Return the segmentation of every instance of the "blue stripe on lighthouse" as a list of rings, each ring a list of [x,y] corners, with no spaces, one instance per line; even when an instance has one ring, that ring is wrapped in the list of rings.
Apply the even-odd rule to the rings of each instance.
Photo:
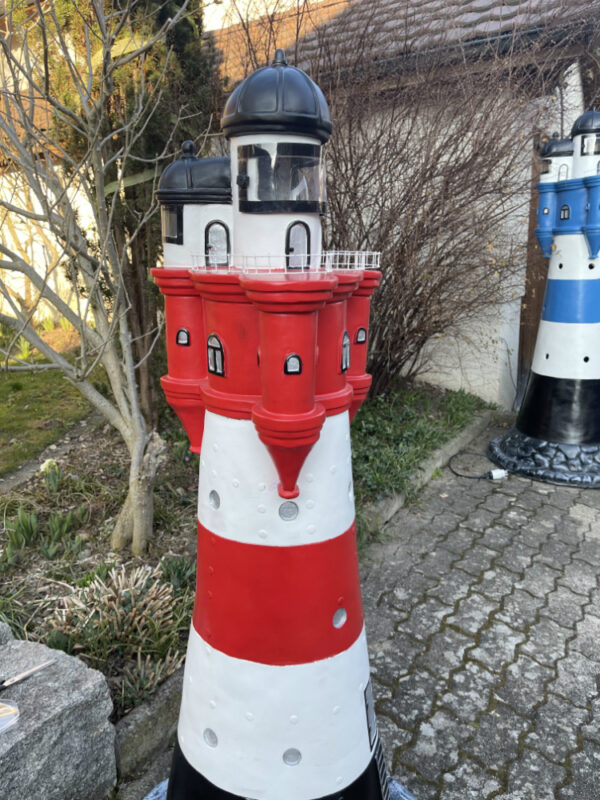
[[[548,280],[546,290],[542,312],[542,319],[546,321],[565,323],[600,323],[600,280]]]

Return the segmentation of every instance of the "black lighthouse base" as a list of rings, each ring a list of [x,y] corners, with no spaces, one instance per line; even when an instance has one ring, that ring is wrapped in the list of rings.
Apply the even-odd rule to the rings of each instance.
[[[488,447],[488,454],[495,463],[512,473],[547,482],[575,486],[596,487],[600,485],[600,380],[567,379],[540,375],[531,370],[526,391],[515,426],[506,434],[492,441]]]
[[[251,800],[228,792],[215,786],[194,769],[184,756],[177,741],[175,745],[167,795],[167,800]],[[314,800],[390,800],[387,772],[384,765],[380,742],[378,740],[373,758],[364,773],[349,786],[338,792]],[[236,765],[231,764],[233,772]]]
[[[546,482],[581,487],[600,487],[600,444],[592,444],[586,445],[550,442],[529,436],[514,428],[506,434],[491,441],[488,447],[489,456],[496,464],[512,473]]]

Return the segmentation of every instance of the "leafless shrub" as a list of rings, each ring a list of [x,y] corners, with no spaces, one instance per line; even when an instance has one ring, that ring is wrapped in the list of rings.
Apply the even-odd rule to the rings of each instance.
[[[248,51],[257,56],[256,42],[287,48],[298,65],[307,70],[327,94],[334,122],[334,133],[327,147],[328,199],[325,245],[334,248],[381,250],[384,279],[373,304],[370,361],[376,391],[384,391],[400,378],[427,370],[422,348],[437,334],[454,334],[484,311],[522,295],[535,138],[542,127],[548,99],[573,59],[590,51],[598,4],[585,4],[585,14],[568,2],[520,27],[492,26],[487,37],[467,40],[449,18],[447,30],[440,21],[442,5],[429,12],[407,1],[373,0],[360,3],[314,3],[302,6],[302,36],[290,42],[280,17],[245,21]],[[323,6],[337,6],[335,16],[320,17]],[[587,59],[587,69],[594,71],[594,60]]]

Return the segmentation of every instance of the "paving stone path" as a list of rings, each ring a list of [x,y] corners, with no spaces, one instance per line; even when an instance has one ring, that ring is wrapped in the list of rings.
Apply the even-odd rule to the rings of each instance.
[[[422,800],[599,800],[600,784],[600,491],[548,485],[513,476],[499,482],[459,479],[444,468],[442,476],[429,483],[417,504],[401,510],[386,528],[384,541],[371,547],[363,564],[363,596],[379,725],[391,773]],[[469,448],[485,452],[486,444],[501,432],[491,427]]]

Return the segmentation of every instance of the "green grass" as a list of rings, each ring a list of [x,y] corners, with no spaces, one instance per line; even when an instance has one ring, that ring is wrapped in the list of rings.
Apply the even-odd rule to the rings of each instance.
[[[353,466],[357,506],[380,499],[388,494],[405,493],[409,496],[416,490],[412,482],[418,466],[433,452],[469,423],[475,411],[487,407],[483,401],[464,392],[442,392],[423,385],[400,386],[397,392],[378,396],[364,404],[352,424]]]
[[[67,381],[59,370],[47,370],[42,372],[32,373],[25,372],[13,373],[0,372],[0,476],[12,472],[22,463],[37,456],[45,447],[65,434],[73,424],[90,413],[90,405]]]

